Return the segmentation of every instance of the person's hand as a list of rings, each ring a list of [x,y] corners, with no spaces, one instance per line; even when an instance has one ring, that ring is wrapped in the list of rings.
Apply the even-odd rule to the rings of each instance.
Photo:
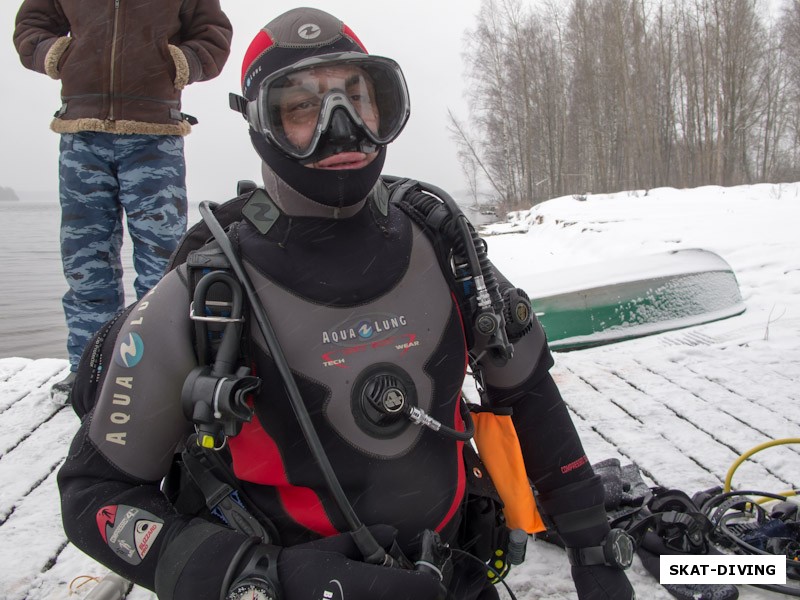
[[[572,566],[572,576],[578,595],[579,600],[635,600],[635,593],[624,571],[618,568],[601,565],[591,566]]]
[[[304,600],[310,598],[323,598],[355,600],[437,600],[441,588],[438,580],[430,574],[412,570],[371,565],[347,556],[350,552],[349,534],[344,534],[348,537],[337,536],[298,546],[282,549],[278,561],[278,576],[285,600]],[[330,550],[342,548],[345,553]]]

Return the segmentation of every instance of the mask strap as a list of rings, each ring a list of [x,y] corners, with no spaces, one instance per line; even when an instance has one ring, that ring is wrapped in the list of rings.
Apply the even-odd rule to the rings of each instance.
[[[229,107],[236,112],[242,114],[245,119],[252,125],[248,113],[248,105],[250,104],[247,99],[242,96],[238,95],[234,93],[229,93]]]

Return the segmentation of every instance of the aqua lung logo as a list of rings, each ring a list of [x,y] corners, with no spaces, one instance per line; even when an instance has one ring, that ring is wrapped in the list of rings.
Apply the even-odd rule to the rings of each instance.
[[[140,334],[133,332],[121,341],[115,354],[114,359],[117,364],[123,367],[135,367],[140,361],[144,352],[144,344]]]
[[[322,344],[333,344],[343,346],[353,346],[360,345],[366,342],[372,342],[388,338],[408,324],[405,315],[369,315],[358,319],[357,321],[345,322],[328,331],[323,332],[321,336]]]
[[[321,32],[321,28],[317,25],[312,23],[308,23],[300,26],[297,32],[300,37],[307,40],[311,40],[315,39],[320,36]]]

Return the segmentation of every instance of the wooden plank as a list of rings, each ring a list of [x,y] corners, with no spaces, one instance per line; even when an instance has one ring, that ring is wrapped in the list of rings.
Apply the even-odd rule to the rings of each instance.
[[[33,492],[38,486],[43,484],[62,462],[79,423],[76,415],[68,407],[63,407],[51,419],[32,431],[11,451],[0,458],[0,481],[4,482],[0,489],[0,525],[2,525],[21,504],[26,496]]]
[[[27,595],[26,600],[51,600],[61,598],[81,598],[88,594],[97,585],[97,581],[109,573],[108,569],[79,550],[73,544],[67,544],[57,557],[56,562],[43,572],[38,574],[33,581]],[[132,586],[125,600],[158,600],[153,592],[139,586]],[[70,595],[71,589],[74,595]],[[86,578],[96,578],[91,580]]]
[[[48,394],[51,385],[66,375],[67,369],[67,362],[59,359],[42,359],[34,361],[25,359],[11,359],[10,373],[0,381],[0,416],[16,403],[33,393],[42,394]],[[16,360],[27,360],[22,368],[17,368]],[[6,363],[6,359],[0,362]]]
[[[79,423],[78,418],[70,408],[51,402],[49,395],[49,385],[45,385],[40,389],[27,394],[8,408],[2,415],[3,426],[0,430],[0,458],[11,452],[35,431],[55,417],[57,413],[64,412],[70,415],[75,424]]]
[[[3,540],[0,546],[0,565],[2,565],[3,580],[0,586],[5,595],[3,600],[25,600],[39,573],[47,570],[68,544],[62,526],[56,484],[56,471],[54,470],[43,483],[35,488],[0,527],[0,534]]]
[[[684,452],[669,433],[653,429],[647,421],[637,418],[600,390],[584,371],[590,368],[561,359],[558,369],[569,375],[562,383],[562,393],[568,406],[585,421],[622,455],[630,462],[638,465],[644,474],[659,485],[684,488],[687,484],[693,488],[704,489],[722,482],[709,467]],[[671,473],[664,473],[663,465],[670,460]],[[679,482],[673,475],[676,471],[682,474]],[[595,461],[606,457],[595,457]]]
[[[2,397],[3,384],[18,372],[25,368],[28,364],[32,362],[31,359],[15,357],[0,359],[0,397]]]

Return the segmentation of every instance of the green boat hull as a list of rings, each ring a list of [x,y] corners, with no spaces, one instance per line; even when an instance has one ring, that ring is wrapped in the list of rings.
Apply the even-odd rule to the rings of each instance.
[[[735,275],[728,264],[719,256],[706,250],[691,249],[674,251],[630,260],[593,264],[542,275],[540,279],[548,287],[529,291],[533,307],[547,334],[551,349],[565,351],[607,344],[709,322],[741,314],[745,308]]]

